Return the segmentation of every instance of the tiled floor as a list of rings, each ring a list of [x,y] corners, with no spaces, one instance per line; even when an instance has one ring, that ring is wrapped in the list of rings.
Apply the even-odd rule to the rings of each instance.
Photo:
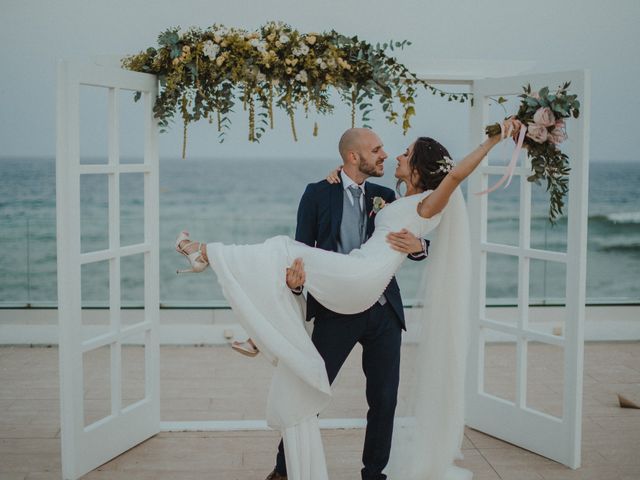
[[[640,403],[640,342],[586,344],[585,349],[582,468],[572,470],[545,458],[469,428],[465,432],[461,465],[474,471],[474,480],[550,480],[571,479],[640,480],[640,410],[618,408],[616,393],[623,393]],[[47,480],[61,478],[58,379],[58,348],[2,347],[0,354],[0,480]],[[271,368],[265,360],[242,357],[226,347],[171,347],[161,347],[161,405],[163,421],[242,419],[261,419],[263,415]],[[86,475],[86,479],[186,480],[215,479],[262,480],[272,468],[278,436],[276,432],[168,432],[158,434]],[[529,405],[549,413],[560,414],[562,407],[560,353],[556,348],[529,345]],[[323,435],[331,480],[358,480],[364,431],[359,430],[324,430]],[[356,348],[335,383],[333,403],[322,417],[361,418],[366,414],[363,376],[359,365],[360,351]],[[108,350],[104,349],[85,355],[85,420],[90,423],[108,413]],[[488,346],[486,358],[487,391],[511,399],[515,388],[515,349],[506,344]],[[129,404],[142,396],[143,348],[126,347],[123,356],[123,396]],[[403,386],[410,380],[412,360],[411,347],[405,347],[403,354]],[[403,387],[400,391],[398,413],[403,409]]]

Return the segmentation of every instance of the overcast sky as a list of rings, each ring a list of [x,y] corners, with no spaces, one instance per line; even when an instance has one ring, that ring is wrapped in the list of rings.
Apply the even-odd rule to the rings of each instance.
[[[170,26],[207,26],[215,22],[252,29],[270,20],[282,20],[305,32],[333,29],[348,35],[356,34],[373,43],[389,39],[413,41],[413,45],[399,56],[413,71],[421,72],[440,62],[446,71],[467,70],[489,76],[526,72],[550,72],[588,68],[592,74],[591,160],[640,160],[637,150],[640,64],[640,4],[639,0],[591,1],[540,0],[536,2],[504,1],[344,0],[222,1],[214,0],[100,1],[66,1],[0,0],[0,157],[55,156],[55,104],[56,60],[60,58],[87,61],[99,55],[125,55],[156,45],[157,34]],[[349,126],[348,109],[339,106],[333,116],[319,119],[320,137],[311,137],[313,119],[299,119],[300,140],[294,144],[285,117],[277,117],[277,126],[259,146],[246,142],[247,118],[241,111],[235,117],[231,135],[223,145],[218,144],[212,127],[205,123],[190,128],[188,154],[194,157],[337,158],[336,146],[340,133]],[[418,104],[418,115],[407,137],[403,137],[399,127],[387,125],[381,113],[373,124],[390,152],[395,155],[417,135],[429,135],[440,139],[458,157],[468,148],[468,106],[447,103],[424,92]],[[82,93],[82,153],[87,156],[102,155],[106,150],[104,94],[86,92]],[[139,150],[139,127],[134,113],[123,121],[122,155],[136,155]],[[161,135],[161,157],[179,157],[182,134],[179,122],[170,133]],[[124,111],[137,111],[128,95],[120,101]]]

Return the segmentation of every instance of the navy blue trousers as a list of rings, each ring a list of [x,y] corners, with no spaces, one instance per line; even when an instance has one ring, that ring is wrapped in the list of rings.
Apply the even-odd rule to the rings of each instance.
[[[399,380],[401,336],[401,328],[399,320],[388,301],[384,306],[377,303],[365,312],[352,315],[344,315],[324,310],[316,317],[312,338],[313,343],[324,360],[327,371],[329,382],[333,383],[341,367],[357,342],[363,346],[362,366],[366,379],[366,397],[369,408],[362,460],[364,467],[361,472],[363,480],[383,480],[387,478],[382,472],[388,462],[390,451]],[[279,444],[275,470],[281,475],[286,475],[286,465],[282,440]]]

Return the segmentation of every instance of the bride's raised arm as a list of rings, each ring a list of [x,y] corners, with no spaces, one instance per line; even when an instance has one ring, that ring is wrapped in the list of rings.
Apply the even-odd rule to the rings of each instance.
[[[500,134],[490,137],[455,165],[434,191],[419,203],[418,211],[419,215],[424,218],[429,218],[443,210],[447,203],[451,195],[464,179],[468,177],[492,148],[499,143],[502,139]],[[513,131],[514,136],[518,131],[521,125],[519,121],[512,117],[503,122],[503,132]]]

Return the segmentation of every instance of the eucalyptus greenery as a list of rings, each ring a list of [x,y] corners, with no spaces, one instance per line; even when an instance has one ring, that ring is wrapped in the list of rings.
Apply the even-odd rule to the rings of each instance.
[[[362,126],[368,127],[377,100],[388,121],[401,124],[404,135],[410,127],[418,90],[423,89],[452,101],[466,102],[471,94],[446,92],[420,79],[389,53],[412,44],[406,40],[373,45],[355,36],[349,37],[334,31],[319,33],[303,33],[281,22],[269,22],[253,32],[217,24],[205,29],[193,27],[183,32],[179,27],[170,28],[158,35],[158,48],[152,47],[122,60],[123,68],[158,75],[161,89],[154,107],[154,114],[159,120],[161,131],[165,131],[178,112],[184,123],[183,159],[186,152],[187,125],[203,118],[216,125],[219,141],[223,141],[231,125],[230,115],[240,102],[248,115],[248,141],[258,142],[268,129],[274,129],[274,107],[284,110],[288,116],[293,138],[297,140],[295,113],[301,109],[307,117],[311,110],[317,114],[331,113],[334,107],[329,100],[332,88],[351,108],[351,125],[355,127],[358,116]],[[318,134],[317,120],[314,124],[313,136]]]

